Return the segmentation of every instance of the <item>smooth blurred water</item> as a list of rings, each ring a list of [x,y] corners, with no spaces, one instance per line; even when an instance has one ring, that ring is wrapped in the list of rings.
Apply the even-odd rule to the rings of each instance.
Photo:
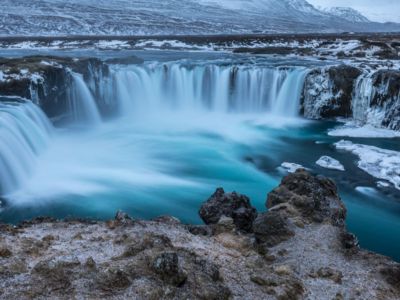
[[[376,180],[356,167],[354,156],[336,151],[331,144],[339,139],[326,136],[326,130],[335,124],[305,121],[301,119],[280,119],[267,114],[184,114],[165,113],[161,115],[147,115],[145,119],[121,119],[90,130],[71,128],[59,130],[50,147],[39,159],[39,167],[22,189],[9,196],[9,204],[0,215],[1,221],[14,223],[37,216],[43,215],[64,218],[69,216],[102,219],[112,218],[117,210],[121,209],[138,218],[150,218],[165,214],[173,215],[188,223],[201,223],[197,213],[202,202],[220,186],[229,191],[235,190],[249,196],[258,210],[265,210],[266,196],[279,182],[286,172],[278,167],[285,161],[299,163],[317,173],[322,173],[335,179],[339,185],[342,196],[349,210],[348,224],[350,230],[356,233],[364,247],[400,259],[400,211],[399,192],[393,189],[386,192],[377,191],[362,193],[354,188],[361,186],[375,188]],[[321,155],[329,155],[341,161],[347,172],[332,171],[318,167],[315,163]],[[395,147],[398,143],[391,140],[368,140],[363,142]]]
[[[290,105],[299,101],[299,87],[304,74],[303,65],[292,68],[282,67],[279,60],[277,72],[271,71],[271,65],[261,71],[254,68],[243,67],[234,85],[240,93],[227,93],[216,88],[228,84],[229,65],[213,66],[197,69],[189,66],[169,68],[169,81],[161,80],[163,67],[158,64],[138,70],[136,66],[112,72],[115,81],[111,80],[110,93],[120,104],[120,117],[108,122],[102,122],[90,94],[79,76],[75,75],[76,99],[82,98],[78,104],[84,106],[74,112],[77,120],[86,119],[91,126],[82,126],[81,122],[55,131],[47,144],[34,159],[28,175],[4,195],[7,204],[0,213],[0,221],[13,223],[39,216],[52,216],[57,218],[76,217],[110,220],[120,208],[135,217],[148,219],[166,214],[175,216],[187,223],[201,223],[198,212],[202,203],[219,187],[248,195],[259,210],[264,210],[267,195],[287,173],[279,166],[284,162],[298,163],[314,172],[333,178],[339,186],[340,193],[348,208],[348,226],[359,238],[362,246],[400,260],[400,191],[393,188],[376,189],[377,180],[359,169],[354,155],[336,150],[333,144],[341,139],[327,135],[327,130],[337,125],[331,122],[313,122],[294,117],[295,107]],[[400,139],[363,139],[345,138],[354,142],[400,151]],[[328,155],[340,161],[346,168],[346,172],[323,169],[314,163],[323,155]],[[271,78],[268,97],[251,83]],[[214,83],[199,91],[199,78],[204,78],[209,73],[210,78],[219,74]],[[35,133],[33,125],[20,128],[28,137]],[[159,92],[169,84],[173,94]],[[211,105],[206,105],[209,91],[213,91]],[[2,177],[7,178],[7,169],[2,167]],[[167,60],[168,54],[155,54]],[[143,85],[143,78],[154,76]],[[170,59],[176,59],[171,52]],[[264,104],[260,99],[268,99]]]

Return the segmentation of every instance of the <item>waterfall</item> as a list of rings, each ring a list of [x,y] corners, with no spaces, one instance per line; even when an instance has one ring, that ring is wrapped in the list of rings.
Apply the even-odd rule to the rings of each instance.
[[[115,96],[121,114],[129,115],[133,113],[140,114],[161,109],[206,111],[228,113],[228,112],[245,113],[249,112],[254,113],[268,112],[279,115],[292,117],[298,114],[300,98],[307,72],[306,68],[296,67],[291,68],[279,67],[278,68],[253,66],[189,65],[177,63],[153,63],[138,66],[114,67],[111,72],[113,93],[109,93]]]
[[[359,77],[355,85],[355,89],[353,93],[352,104],[353,118],[356,123],[362,125],[368,122],[368,113],[372,97],[373,97],[373,93],[372,74],[368,74]]]
[[[96,125],[101,123],[101,117],[94,98],[90,90],[84,80],[82,74],[72,73],[72,84],[70,92],[70,98],[69,102],[70,108],[74,121],[82,123],[86,123],[92,125]]]
[[[276,96],[274,96],[275,100],[275,104],[272,108],[272,112],[275,114],[285,116],[295,116],[298,114],[300,105],[300,98],[303,91],[304,85],[305,80],[307,73],[304,69],[296,69],[289,71],[280,89]]]
[[[15,100],[11,101],[0,102],[0,138],[1,142],[0,147],[0,195],[5,195],[15,190],[28,178],[34,167],[38,156],[47,147],[52,130],[52,125],[43,112],[36,105],[29,101]]]

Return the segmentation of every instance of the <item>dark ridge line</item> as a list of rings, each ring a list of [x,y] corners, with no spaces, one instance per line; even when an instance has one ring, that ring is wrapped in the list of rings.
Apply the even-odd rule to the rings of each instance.
[[[272,39],[281,38],[285,39],[294,38],[342,38],[346,39],[363,38],[380,38],[400,38],[400,32],[373,32],[369,33],[363,32],[344,32],[342,33],[292,33],[270,34],[232,34],[210,35],[77,35],[43,36],[10,36],[0,35],[0,41],[7,42],[40,41],[46,42],[47,41],[61,40],[68,41],[80,41],[89,40],[93,41],[100,40],[116,40],[129,41],[153,39],[165,39],[169,40],[173,39],[180,40],[207,41],[207,40],[216,41],[247,40],[245,39]]]

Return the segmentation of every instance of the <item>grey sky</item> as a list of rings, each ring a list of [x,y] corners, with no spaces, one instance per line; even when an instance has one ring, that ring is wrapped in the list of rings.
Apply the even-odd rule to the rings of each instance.
[[[308,2],[316,6],[328,7],[337,6],[351,7],[356,9],[372,20],[381,22],[388,21],[400,22],[400,0],[308,0]]]

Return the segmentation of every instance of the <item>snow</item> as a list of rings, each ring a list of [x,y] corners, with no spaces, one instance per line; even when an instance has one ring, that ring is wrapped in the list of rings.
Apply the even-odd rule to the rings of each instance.
[[[400,138],[400,132],[382,128],[378,128],[368,124],[363,126],[359,127],[353,122],[349,122],[342,126],[328,131],[329,136],[341,137],[364,138]]]
[[[327,156],[323,156],[315,163],[318,165],[324,168],[330,169],[334,170],[345,171],[345,169],[343,165],[337,160],[331,157]]]
[[[125,41],[113,40],[102,40],[98,42],[97,42],[95,46],[96,48],[103,49],[116,49],[127,48],[131,46]]]
[[[177,35],[200,34],[233,34],[256,33],[315,32],[316,29],[321,32],[360,31],[379,31],[385,28],[393,30],[399,30],[396,25],[384,27],[376,23],[364,22],[361,15],[355,11],[346,11],[345,18],[332,13],[321,11],[311,5],[305,0],[173,0],[166,1],[158,0],[116,0],[112,1],[98,0],[71,0],[67,2],[58,0],[2,0],[0,36],[50,36],[73,35],[137,35]]]
[[[305,169],[302,165],[294,163],[286,162],[285,162],[281,164],[281,167],[285,169],[286,170],[288,170],[286,171],[290,173],[294,173],[299,169]]]
[[[400,190],[400,152],[380,148],[373,146],[359,144],[355,144],[349,141],[342,140],[335,144],[335,147],[340,150],[348,151],[358,156],[359,160],[358,163],[358,167],[372,176],[379,179],[385,180],[392,183],[395,187],[395,188]]]
[[[378,181],[377,184],[377,186],[381,188],[385,188],[390,187],[390,184],[388,182],[382,181]]]

